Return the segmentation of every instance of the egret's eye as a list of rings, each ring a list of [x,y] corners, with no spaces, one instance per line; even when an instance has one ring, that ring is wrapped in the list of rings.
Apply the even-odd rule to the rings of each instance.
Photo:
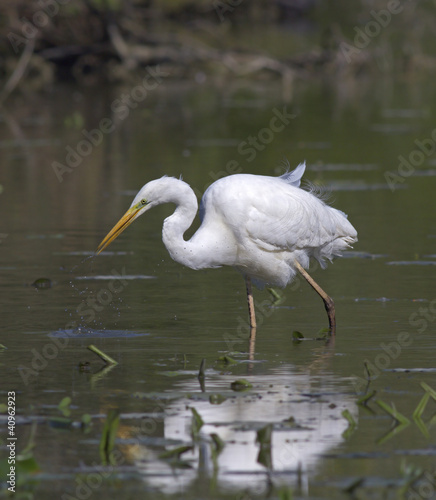
[[[148,202],[144,199],[142,199],[140,203],[141,203],[141,205],[145,206],[147,203]]]

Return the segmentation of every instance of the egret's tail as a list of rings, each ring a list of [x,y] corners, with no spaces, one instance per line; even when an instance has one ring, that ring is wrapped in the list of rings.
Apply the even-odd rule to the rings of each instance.
[[[356,229],[353,226],[348,220],[346,214],[339,210],[332,208],[331,214],[334,219],[335,229],[332,239],[322,246],[316,249],[314,256],[319,262],[324,269],[327,265],[326,260],[331,261],[336,257],[341,257],[343,252],[344,251],[352,247],[352,245],[358,241]]]

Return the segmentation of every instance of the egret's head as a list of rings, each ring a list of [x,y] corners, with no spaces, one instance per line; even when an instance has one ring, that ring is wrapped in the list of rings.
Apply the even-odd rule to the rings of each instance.
[[[162,203],[172,202],[177,204],[185,202],[187,198],[193,207],[195,212],[197,208],[197,203],[195,195],[186,183],[181,180],[171,177],[164,176],[164,177],[149,182],[143,186],[134,199],[130,207],[124,215],[107,235],[100,244],[96,253],[98,254],[102,251],[115,239],[135,220],[146,211],[153,207]]]
[[[159,195],[156,189],[155,190],[157,181],[152,181],[143,186],[134,199],[130,207],[127,211],[102,241],[99,246],[96,253],[98,254],[102,251],[126,229],[131,223],[148,210],[159,203]]]

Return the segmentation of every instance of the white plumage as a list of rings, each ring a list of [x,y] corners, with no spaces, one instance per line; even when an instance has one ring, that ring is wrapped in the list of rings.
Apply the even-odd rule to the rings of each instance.
[[[312,193],[299,188],[305,169],[304,162],[293,171],[277,177],[243,174],[238,174],[219,179],[210,186],[203,195],[200,208],[201,225],[191,239],[186,241],[183,236],[194,220],[198,207],[196,196],[188,184],[178,179],[166,176],[148,183],[139,191],[127,213],[100,244],[99,252],[121,233],[129,224],[147,210],[161,203],[176,203],[176,211],[164,221],[162,234],[164,244],[174,260],[193,269],[213,268],[225,265],[236,267],[248,280],[253,279],[260,288],[265,284],[282,287],[286,286],[302,268],[308,268],[311,257],[317,259],[322,267],[326,267],[326,259],[330,261],[357,240],[357,233],[343,212],[331,207]],[[250,300],[251,288],[247,286]]]

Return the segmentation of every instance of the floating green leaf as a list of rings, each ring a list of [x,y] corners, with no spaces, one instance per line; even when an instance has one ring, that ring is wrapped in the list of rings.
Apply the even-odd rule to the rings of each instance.
[[[293,340],[300,341],[298,340],[304,339],[304,335],[301,332],[297,331],[293,331],[292,334]]]
[[[262,446],[266,445],[269,446],[271,445],[272,433],[273,428],[272,424],[267,424],[267,425],[257,431],[256,443],[257,442]]]
[[[421,382],[421,387],[428,393],[429,393],[432,398],[436,401],[436,392],[434,389],[424,382]]]
[[[193,451],[194,447],[189,445],[184,445],[186,446],[182,446],[169,450],[168,450],[159,455],[160,460],[161,459],[170,459],[175,458],[180,459],[181,455],[189,451]]]
[[[215,433],[214,433],[209,436],[212,438],[211,444],[210,442],[211,456],[212,460],[214,469],[214,477],[218,470],[218,458],[225,446],[225,444],[221,438]]]
[[[282,421],[283,423],[284,424],[290,427],[298,427],[298,425],[294,417],[292,416],[289,417],[289,418]]]
[[[88,432],[90,429],[92,422],[92,418],[90,414],[83,414],[81,420],[81,427],[83,431]]]
[[[116,365],[119,363],[116,361],[108,355],[106,354],[95,346],[91,344],[86,348],[89,350],[93,352],[99,356],[105,363],[112,365]]]
[[[273,288],[267,288],[267,290],[271,295],[273,299],[272,304],[276,306],[284,302],[284,297],[278,291]]]
[[[398,422],[404,425],[406,425],[410,424],[410,420],[399,412],[396,408],[392,408],[381,400],[376,400],[376,403],[387,413],[394,419]]]
[[[277,496],[279,500],[293,500],[294,497],[292,489],[288,487],[284,487],[277,491]]]
[[[273,424],[268,424],[262,428],[257,431],[257,436],[256,440],[260,445],[260,449],[258,454],[257,461],[259,463],[268,469],[272,469],[271,444],[272,440],[272,436]]]
[[[397,425],[393,426],[387,433],[376,441],[376,445],[377,443],[379,445],[384,443],[400,433],[410,425],[410,423],[397,423]]]
[[[245,379],[239,379],[231,383],[231,389],[234,391],[243,391],[251,389],[253,387],[252,384]]]
[[[343,432],[342,436],[346,439],[348,439],[351,435],[356,427],[356,423],[355,420],[347,408],[340,414],[348,421],[349,427]]]
[[[238,361],[237,361],[233,358],[227,355],[225,355],[218,358],[218,360],[219,362],[224,364],[227,365],[231,365],[238,364]]]
[[[415,419],[414,417],[414,422],[417,426],[423,435],[427,438],[431,437],[430,436],[429,432],[424,422],[420,417],[416,417]]]
[[[103,429],[99,447],[100,454],[102,461],[103,465],[115,465],[112,453],[114,446],[116,436],[119,423],[119,410],[115,409],[111,409],[108,413],[106,419]]]
[[[226,399],[226,398],[220,394],[212,394],[209,396],[209,400],[210,404],[212,404],[217,405],[222,403],[227,400]]]
[[[318,333],[322,335],[322,334],[327,335],[331,333],[331,329],[329,327],[325,327],[321,329],[320,329]]]
[[[218,434],[214,433],[210,434],[210,436],[212,439],[213,448],[218,456],[222,451],[224,449],[225,445],[224,441],[222,440]]]
[[[69,417],[71,414],[70,406],[72,401],[72,399],[68,396],[62,399],[58,406],[58,408],[65,417]]]
[[[367,406],[367,404],[371,398],[372,399],[376,394],[376,390],[374,390],[371,392],[366,394],[357,400],[357,404],[363,406]]]
[[[198,376],[198,378],[203,379],[205,378],[205,372],[206,360],[204,357],[201,361]]]
[[[423,469],[413,464],[409,464],[404,461],[403,460],[400,467],[400,471],[406,482],[399,488],[399,498],[406,498],[406,494],[416,481],[418,481],[424,473]]]
[[[425,392],[414,412],[412,416],[414,420],[417,419],[421,419],[421,417],[425,409],[430,398],[431,397],[429,392]]]
[[[198,436],[201,428],[204,424],[203,420],[199,414],[196,409],[191,407],[192,417],[191,428],[191,432],[193,439],[196,439]]]

